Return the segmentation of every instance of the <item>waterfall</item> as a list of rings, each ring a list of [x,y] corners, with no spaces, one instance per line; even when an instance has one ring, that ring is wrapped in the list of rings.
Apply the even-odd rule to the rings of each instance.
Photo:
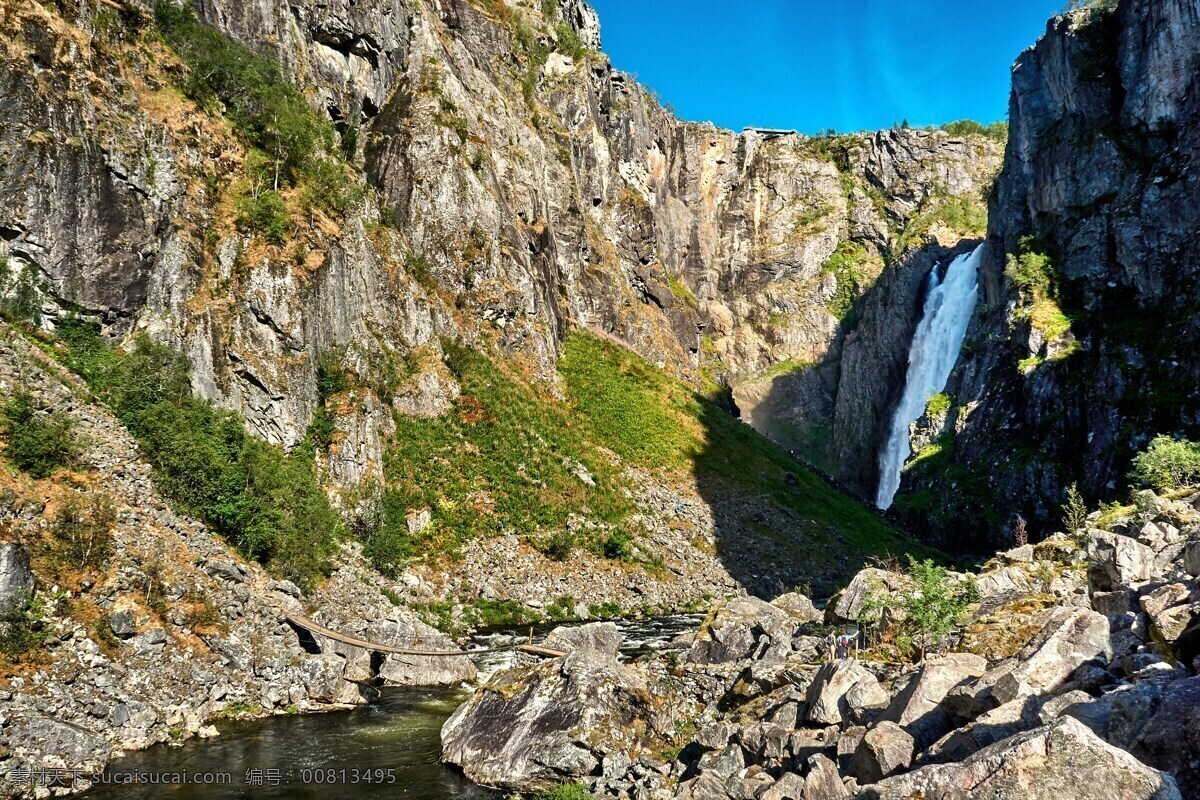
[[[921,417],[930,398],[943,390],[960,351],[976,302],[978,288],[977,272],[984,248],[981,244],[975,250],[955,258],[940,279],[936,268],[929,274],[927,294],[921,317],[911,343],[904,391],[894,414],[888,436],[879,456],[879,482],[876,499],[877,508],[888,509],[900,484],[901,470],[911,453],[909,438],[911,424]]]

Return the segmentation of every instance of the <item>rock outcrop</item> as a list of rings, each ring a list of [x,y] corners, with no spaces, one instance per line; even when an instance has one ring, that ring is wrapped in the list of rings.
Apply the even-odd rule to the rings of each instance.
[[[1105,796],[1127,800],[1178,800],[1180,793],[1173,778],[1144,764],[1126,752],[1107,744],[1074,719],[1068,718],[1049,726],[1004,740],[971,756],[961,763],[920,768],[909,774],[885,780],[861,793],[862,800],[898,800],[915,797],[935,797],[947,800],[968,800],[997,797],[1019,797],[1029,800],[1092,800],[1100,790]]]
[[[1100,3],[1052,19],[1037,44],[1022,54],[1014,67],[1005,165],[990,200],[986,258],[980,274],[981,315],[972,323],[964,353],[946,389],[957,405],[953,445],[906,474],[900,496],[929,498],[931,502],[909,514],[911,520],[932,521],[943,543],[986,551],[980,531],[1006,537],[1019,514],[1034,534],[1053,524],[1068,487],[1076,481],[1087,499],[1107,499],[1124,486],[1132,455],[1155,435],[1169,433],[1197,438],[1198,399],[1189,389],[1200,373],[1196,359],[1195,290],[1200,251],[1193,229],[1200,214],[1200,174],[1193,166],[1200,155],[1200,16],[1192,0],[1121,0],[1112,10]],[[1005,272],[1006,262],[1024,253],[1049,256],[1047,274],[1020,289]]]
[[[661,709],[665,699],[653,696],[643,675],[618,663],[611,655],[589,648],[530,668],[519,668],[496,674],[463,705],[442,727],[442,759],[461,768],[469,779],[485,785],[517,790],[547,790],[562,781],[587,776],[611,758],[624,758],[626,764],[661,742],[664,716]]]

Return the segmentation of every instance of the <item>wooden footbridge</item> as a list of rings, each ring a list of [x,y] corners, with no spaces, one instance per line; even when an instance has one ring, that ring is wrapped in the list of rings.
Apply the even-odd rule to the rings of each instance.
[[[373,642],[336,631],[318,624],[304,616],[293,614],[286,614],[285,619],[294,626],[329,639],[370,651],[383,653],[412,656],[448,657],[469,656],[485,653],[515,650],[546,658],[566,657],[567,652],[532,644],[532,635],[527,643],[472,650],[437,650],[410,648]]]

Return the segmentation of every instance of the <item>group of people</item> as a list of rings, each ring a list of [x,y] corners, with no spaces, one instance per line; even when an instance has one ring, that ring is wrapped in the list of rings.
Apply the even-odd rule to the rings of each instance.
[[[830,631],[827,635],[824,640],[828,654],[828,660],[832,661],[836,658],[840,660],[846,660],[849,656],[851,646],[855,643],[857,636],[845,631],[838,633]]]

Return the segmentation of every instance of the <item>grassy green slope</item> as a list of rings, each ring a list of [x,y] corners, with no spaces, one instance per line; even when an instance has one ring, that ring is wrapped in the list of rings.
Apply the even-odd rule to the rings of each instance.
[[[401,418],[387,457],[385,521],[367,548],[383,564],[420,553],[450,552],[469,539],[509,532],[525,535],[552,554],[577,545],[604,554],[607,540],[626,535],[627,520],[634,509],[620,473],[626,464],[650,471],[667,484],[695,481],[706,503],[749,509],[742,519],[719,521],[718,556],[742,551],[767,573],[775,562],[795,567],[811,560],[815,568],[852,570],[870,555],[929,554],[856,501],[838,491],[746,425],[624,347],[581,330],[568,336],[559,365],[567,402],[525,382],[475,350],[447,347],[447,362],[463,390],[452,411],[437,419]],[[564,542],[561,530],[574,512],[601,523],[598,533]],[[420,507],[430,508],[433,523],[413,536],[403,524],[403,514]],[[592,483],[579,478],[584,469]]]

